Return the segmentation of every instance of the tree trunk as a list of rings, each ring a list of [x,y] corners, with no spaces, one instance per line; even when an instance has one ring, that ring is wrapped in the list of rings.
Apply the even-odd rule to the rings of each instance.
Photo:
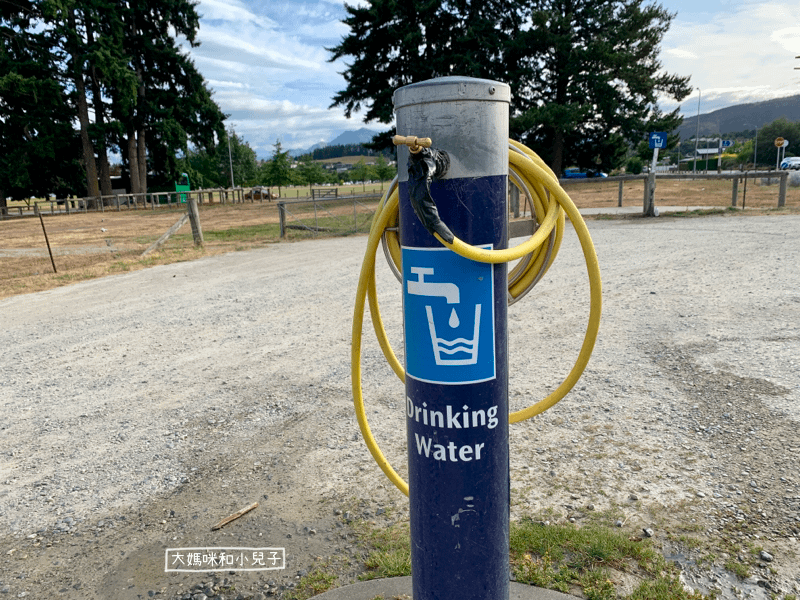
[[[83,62],[78,53],[77,45],[74,41],[70,46],[70,52],[73,63],[73,78],[76,88],[76,97],[84,163],[87,180],[87,196],[96,198],[100,193],[98,184],[97,169],[93,146],[88,133],[89,120],[85,86],[83,76]],[[75,13],[71,10],[68,16],[68,23],[71,30],[76,31]]]
[[[563,164],[564,136],[563,132],[557,129],[554,132],[552,151],[551,168],[558,178],[561,176]]]
[[[143,81],[143,72],[140,62],[136,67],[136,72],[139,85],[137,95],[137,116],[139,124],[137,141],[138,145],[139,180],[142,193],[147,193],[147,174],[146,143],[145,128],[143,116],[144,109],[145,87]]]
[[[95,122],[100,132],[100,137],[96,141],[96,149],[98,160],[98,164],[100,184],[100,189],[103,196],[108,196],[112,195],[112,185],[110,179],[110,168],[108,160],[104,126],[105,116],[105,107],[103,103],[102,98],[99,81],[99,76],[95,64],[91,62],[89,72],[93,98],[93,103],[95,115]],[[86,28],[87,43],[91,47],[94,43],[94,36],[91,18],[86,17],[86,10],[84,10],[84,20]]]
[[[135,129],[131,126],[128,127],[127,148],[128,162],[129,168],[131,191],[132,194],[137,194],[141,193],[140,180],[140,172],[138,162],[138,152]]]
[[[146,156],[145,133],[144,127],[140,127],[137,138],[138,165],[139,167],[139,182],[142,194],[147,192],[147,163]]]
[[[104,196],[109,196],[113,194],[112,184],[110,178],[110,167],[105,146],[98,149],[99,173],[101,194]]]

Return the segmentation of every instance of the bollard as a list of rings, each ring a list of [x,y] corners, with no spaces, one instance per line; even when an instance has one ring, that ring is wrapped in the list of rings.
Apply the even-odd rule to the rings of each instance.
[[[506,264],[475,263],[448,250],[425,227],[412,206],[412,198],[430,194],[442,223],[427,223],[439,232],[441,225],[469,244],[495,249],[507,247],[508,107],[511,93],[507,85],[493,81],[460,77],[446,77],[410,85],[396,90],[394,100],[398,135],[430,138],[433,152],[425,151],[419,156],[411,154],[414,148],[398,147],[398,159],[406,369],[406,402],[413,599],[507,600],[509,592],[509,461],[508,438],[507,273]],[[408,166],[418,175],[436,164],[433,181],[409,177]]]

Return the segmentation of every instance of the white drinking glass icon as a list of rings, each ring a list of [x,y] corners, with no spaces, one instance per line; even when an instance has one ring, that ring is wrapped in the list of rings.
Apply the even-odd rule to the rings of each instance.
[[[474,313],[473,339],[461,337],[450,340],[437,336],[432,304],[425,306],[435,361],[436,365],[471,365],[477,363],[478,355],[480,325],[481,305],[476,303]],[[434,275],[434,269],[426,267],[411,267],[410,271],[418,276],[418,281],[407,280],[408,294],[414,295],[445,298],[447,304],[460,304],[460,294],[458,286],[453,283],[441,282],[429,282],[424,280],[425,275]],[[454,306],[448,320],[448,325],[454,330],[460,323]],[[451,356],[465,353],[468,358],[446,358],[442,355]]]

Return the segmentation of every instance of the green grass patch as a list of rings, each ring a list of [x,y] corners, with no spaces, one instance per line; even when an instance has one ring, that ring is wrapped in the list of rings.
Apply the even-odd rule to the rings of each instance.
[[[630,532],[610,525],[608,519],[614,516],[610,512],[581,527],[571,524],[548,524],[530,519],[510,523],[510,560],[511,572],[517,582],[566,593],[581,594],[588,600],[616,600],[621,590],[617,590],[621,573],[625,573],[636,582],[636,587],[625,597],[629,600],[713,600],[714,596],[686,590],[680,581],[678,568],[666,560],[651,540],[631,536]],[[358,576],[360,580],[407,576],[411,575],[411,561],[409,523],[401,522],[384,527],[365,521],[348,521],[363,551],[363,565],[367,571]],[[329,562],[320,565],[300,580],[296,586],[284,596],[288,600],[306,600],[337,585],[337,566]],[[741,578],[747,577],[746,567],[730,559],[724,566]]]
[[[257,225],[235,227],[224,230],[203,230],[203,236],[206,241],[221,241],[251,242],[279,239],[280,229],[278,224],[259,224]],[[192,238],[189,234],[187,238]]]
[[[578,527],[571,525],[554,525],[546,526],[530,520],[524,520],[511,528],[511,547],[512,557],[515,553],[525,553],[540,556],[549,556],[559,563],[565,563],[570,569],[585,571],[597,567],[611,567],[623,570],[627,560],[634,560],[644,571],[653,572],[661,555],[648,543],[631,539],[625,534],[601,525],[591,525],[584,527]]]
[[[725,568],[733,573],[741,579],[745,579],[749,577],[750,573],[748,565],[742,563],[736,560],[732,559],[728,559],[724,564]]]
[[[567,593],[578,588],[588,600],[616,600],[617,594],[613,572],[628,572],[642,581],[629,597],[633,600],[706,600],[711,597],[684,589],[678,578],[678,569],[666,561],[650,540],[631,538],[627,532],[596,522],[580,528],[571,524],[547,525],[527,519],[510,523],[510,560],[512,572],[518,582]],[[378,529],[365,522],[352,523],[366,552],[365,566],[368,570],[358,578],[362,580],[411,575],[409,527],[407,523],[399,523],[386,528]]]
[[[324,567],[320,567],[300,579],[296,586],[283,597],[287,600],[306,600],[314,596],[322,593],[332,588],[337,579],[337,576],[327,571]]]
[[[611,570],[632,573],[642,581],[629,598],[639,600],[702,600],[707,596],[685,590],[679,580],[677,568],[666,561],[649,540],[629,537],[626,532],[596,523],[581,527],[568,524],[558,525],[546,525],[528,519],[510,524],[511,567],[517,581],[564,592],[573,586],[578,586],[589,600],[612,600],[617,597]]]
[[[367,556],[364,563],[368,571],[359,577],[361,581],[381,578],[406,576],[411,575],[410,536],[408,523],[398,523],[383,529],[375,529],[363,522],[354,523],[360,542],[367,548]]]

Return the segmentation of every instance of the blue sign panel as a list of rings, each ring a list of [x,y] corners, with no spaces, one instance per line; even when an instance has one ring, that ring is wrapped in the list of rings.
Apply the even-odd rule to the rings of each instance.
[[[652,132],[649,136],[649,147],[652,149],[663,149],[667,148],[667,132]]]
[[[474,383],[496,379],[495,357],[493,268],[491,264],[480,263],[464,258],[445,248],[418,248],[402,247],[406,371],[410,377],[425,382],[449,385]],[[491,244],[483,247],[491,250]]]
[[[727,148],[732,146],[732,141],[730,140],[723,140],[721,144],[723,146],[721,147]]]

